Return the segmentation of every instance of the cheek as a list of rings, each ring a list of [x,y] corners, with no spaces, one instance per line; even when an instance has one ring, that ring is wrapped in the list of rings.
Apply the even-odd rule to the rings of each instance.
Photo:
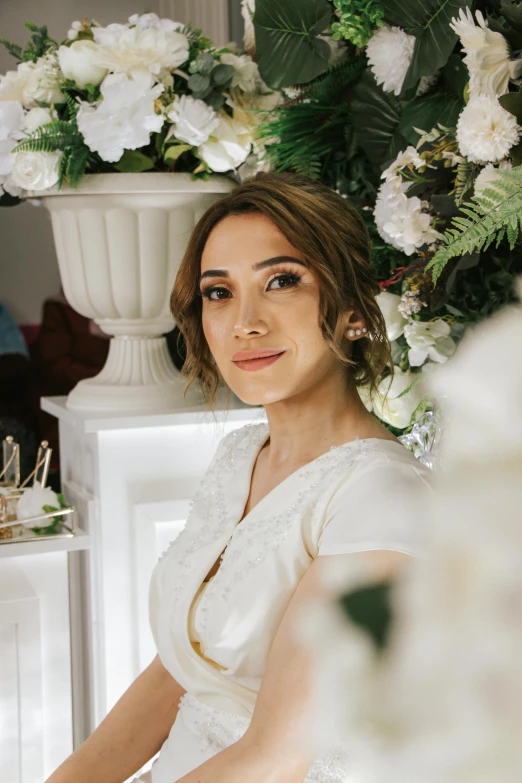
[[[229,333],[229,329],[225,315],[222,311],[220,314],[217,310],[211,311],[203,309],[202,324],[204,334],[210,349],[212,353],[224,346],[227,337]]]

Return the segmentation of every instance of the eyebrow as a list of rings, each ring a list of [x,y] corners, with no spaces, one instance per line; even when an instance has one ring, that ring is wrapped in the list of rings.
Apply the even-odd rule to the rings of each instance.
[[[282,255],[257,262],[253,264],[251,268],[255,271],[274,266],[283,262],[291,262],[296,263],[306,268],[306,264],[302,261],[294,257],[290,256]],[[200,277],[200,281],[207,277],[223,277],[227,278],[230,277],[229,272],[225,269],[210,269],[202,273]]]

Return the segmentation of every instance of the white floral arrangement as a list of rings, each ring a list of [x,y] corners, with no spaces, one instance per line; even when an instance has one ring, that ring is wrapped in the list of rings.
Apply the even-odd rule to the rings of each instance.
[[[266,87],[252,58],[231,46],[217,49],[201,31],[149,13],[131,16],[126,24],[112,23],[105,27],[87,18],[73,23],[66,40],[59,44],[48,37],[46,28],[26,23],[33,34],[26,48],[3,42],[18,61],[17,68],[0,77],[0,202],[9,205],[29,191],[40,191],[64,183],[76,187],[85,173],[164,171],[188,172],[194,177],[206,178],[213,173],[235,174],[248,159],[249,170],[262,166],[262,147],[257,138],[257,126],[280,101],[280,93]]]
[[[373,242],[372,260],[382,293],[379,298],[392,344],[394,375],[383,376],[376,398],[364,402],[398,435],[408,435],[432,408],[423,381],[452,357],[466,329],[514,299],[514,280],[522,271],[522,2],[485,0],[477,10],[476,4],[368,0],[302,0],[278,14],[278,0],[242,0],[246,41],[255,55],[264,82],[285,92],[286,102],[275,109],[262,131],[266,158],[276,170],[289,170],[318,178],[354,203],[364,218]],[[335,43],[339,47],[334,61],[331,56]]]

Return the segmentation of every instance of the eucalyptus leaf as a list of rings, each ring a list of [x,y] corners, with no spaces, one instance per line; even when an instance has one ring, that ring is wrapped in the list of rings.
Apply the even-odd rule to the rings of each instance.
[[[445,65],[457,41],[458,37],[449,25],[451,19],[459,14],[459,9],[472,6],[472,0],[410,0],[406,3],[402,0],[381,0],[386,22],[400,27],[407,33],[416,37],[416,41],[412,59],[403,86],[404,91],[415,85],[422,76],[430,75]]]
[[[253,19],[256,41],[256,55],[260,74],[265,83],[273,89],[278,89],[298,83],[306,83],[327,71],[330,54],[330,48],[327,42],[318,37],[330,24],[333,14],[333,6],[326,0],[276,0],[257,0],[255,13]]]
[[[399,128],[404,137],[412,144],[416,144],[420,136],[418,129],[428,133],[438,124],[450,128],[456,127],[459,115],[464,105],[462,100],[457,95],[438,92],[434,94],[422,96],[412,101],[405,106],[399,124]]]
[[[190,90],[194,93],[200,94],[211,88],[210,77],[197,73],[196,73],[191,75],[188,81],[187,85]]]
[[[153,169],[155,164],[152,159],[138,150],[125,150],[121,159],[113,165],[117,171],[128,173],[138,173]]]
[[[225,105],[225,97],[223,93],[213,90],[205,97],[205,102],[210,106],[217,112]]]
[[[381,165],[392,159],[407,146],[407,141],[401,133],[399,127],[401,107],[397,99],[390,93],[386,93],[376,83],[371,71],[367,70],[363,75],[354,89],[351,105],[354,129],[358,143],[373,163]]]
[[[213,84],[219,87],[225,87],[229,85],[232,80],[235,73],[235,70],[233,66],[225,64],[217,64],[210,73],[210,78]]]

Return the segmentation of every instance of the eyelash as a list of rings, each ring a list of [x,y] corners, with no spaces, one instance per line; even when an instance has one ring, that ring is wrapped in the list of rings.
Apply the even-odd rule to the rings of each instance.
[[[285,272],[276,274],[268,280],[268,284],[272,283],[275,280],[282,278],[290,281],[292,285],[285,286],[282,290],[289,288],[295,287],[300,283],[302,276],[293,272]],[[220,301],[226,297],[215,299],[211,299],[211,292],[223,290],[228,291],[228,289],[223,286],[208,286],[202,289],[200,295],[210,301]]]

